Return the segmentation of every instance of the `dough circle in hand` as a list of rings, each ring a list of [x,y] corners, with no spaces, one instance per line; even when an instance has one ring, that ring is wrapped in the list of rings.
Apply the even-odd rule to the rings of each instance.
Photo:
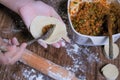
[[[111,64],[108,64],[104,66],[101,71],[107,80],[116,80],[117,76],[118,78],[119,73],[118,69],[115,65]]]
[[[113,43],[113,59],[117,58],[117,57],[119,54],[119,46],[118,48],[117,44]],[[105,54],[108,59],[109,57],[109,45],[105,45],[104,48]]]
[[[38,16],[34,18],[30,26],[30,31],[33,37],[36,38],[40,37],[42,35],[42,31],[43,27],[47,25],[54,24],[55,26],[54,30],[50,36],[48,36],[50,37],[45,40],[42,40],[48,44],[52,44],[57,42],[62,38],[67,37],[67,33],[65,24],[59,20],[55,18],[51,17],[42,16]]]

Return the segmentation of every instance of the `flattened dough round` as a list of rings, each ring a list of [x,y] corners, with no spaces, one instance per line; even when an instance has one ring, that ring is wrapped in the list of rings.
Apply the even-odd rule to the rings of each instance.
[[[118,69],[115,65],[111,64],[108,64],[104,66],[101,71],[107,80],[116,80],[117,76],[118,78],[119,73]]]
[[[117,58],[117,57],[119,54],[119,46],[118,48],[117,44],[113,43],[113,59]],[[109,57],[109,45],[105,45],[104,48],[105,54],[108,59]]]
[[[55,43],[61,39],[62,38],[67,37],[67,33],[65,24],[58,20],[58,19],[51,17],[42,16],[38,16],[34,18],[30,26],[30,31],[33,37],[36,38],[40,37],[42,34],[42,28],[47,25],[51,24],[55,24],[56,26],[54,29],[53,33],[50,35],[48,39],[44,40],[42,40],[49,44]]]

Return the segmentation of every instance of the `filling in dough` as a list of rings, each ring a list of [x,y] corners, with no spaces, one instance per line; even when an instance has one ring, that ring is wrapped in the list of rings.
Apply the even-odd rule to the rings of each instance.
[[[50,38],[45,39],[47,40],[42,40],[48,44],[52,44],[57,42],[61,39],[63,38],[64,39],[69,42],[69,38],[67,37],[67,33],[65,24],[59,20],[55,18],[51,17],[43,16],[38,16],[34,18],[30,26],[30,31],[33,37],[36,38],[40,37],[43,33],[44,32],[48,31],[46,30],[49,29],[52,24],[52,26],[55,25],[55,27],[52,33],[49,37]],[[48,25],[47,26],[47,27],[44,26]]]
[[[43,35],[46,34],[49,29],[54,27],[56,25],[52,24],[51,24],[44,26],[42,29],[42,31]]]

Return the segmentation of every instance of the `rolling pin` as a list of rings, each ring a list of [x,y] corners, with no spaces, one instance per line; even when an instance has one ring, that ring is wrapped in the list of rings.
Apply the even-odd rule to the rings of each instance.
[[[56,64],[46,59],[41,57],[30,51],[26,49],[24,52],[24,53],[20,61],[21,61],[25,64],[31,67],[32,67],[37,70],[41,72],[46,75],[47,75],[52,78],[56,80],[79,80],[75,75],[75,74],[71,72]]]

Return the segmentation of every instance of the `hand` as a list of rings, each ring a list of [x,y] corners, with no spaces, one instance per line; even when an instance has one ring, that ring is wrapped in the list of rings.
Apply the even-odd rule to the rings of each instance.
[[[55,10],[50,6],[49,6],[46,4],[40,1],[34,1],[32,2],[31,2],[23,6],[21,6],[21,8],[19,10],[20,15],[25,23],[28,29],[29,29],[29,27],[33,19],[37,16],[51,16],[56,18],[62,21],[63,22],[62,20]],[[59,48],[63,46],[65,46],[65,44],[63,40],[60,40],[59,42],[52,44],[54,47]],[[44,44],[42,40],[37,41],[45,48],[47,48],[47,44],[45,42]]]
[[[7,43],[7,49],[8,51],[4,53],[0,52],[0,64],[9,65],[11,65],[18,61],[22,56],[23,55],[23,51],[24,51],[27,45],[26,43],[22,43],[20,47],[18,49],[17,45],[19,45],[18,40],[15,38],[13,38],[13,39],[8,42],[10,43]],[[5,45],[6,45],[6,44],[5,43]]]

